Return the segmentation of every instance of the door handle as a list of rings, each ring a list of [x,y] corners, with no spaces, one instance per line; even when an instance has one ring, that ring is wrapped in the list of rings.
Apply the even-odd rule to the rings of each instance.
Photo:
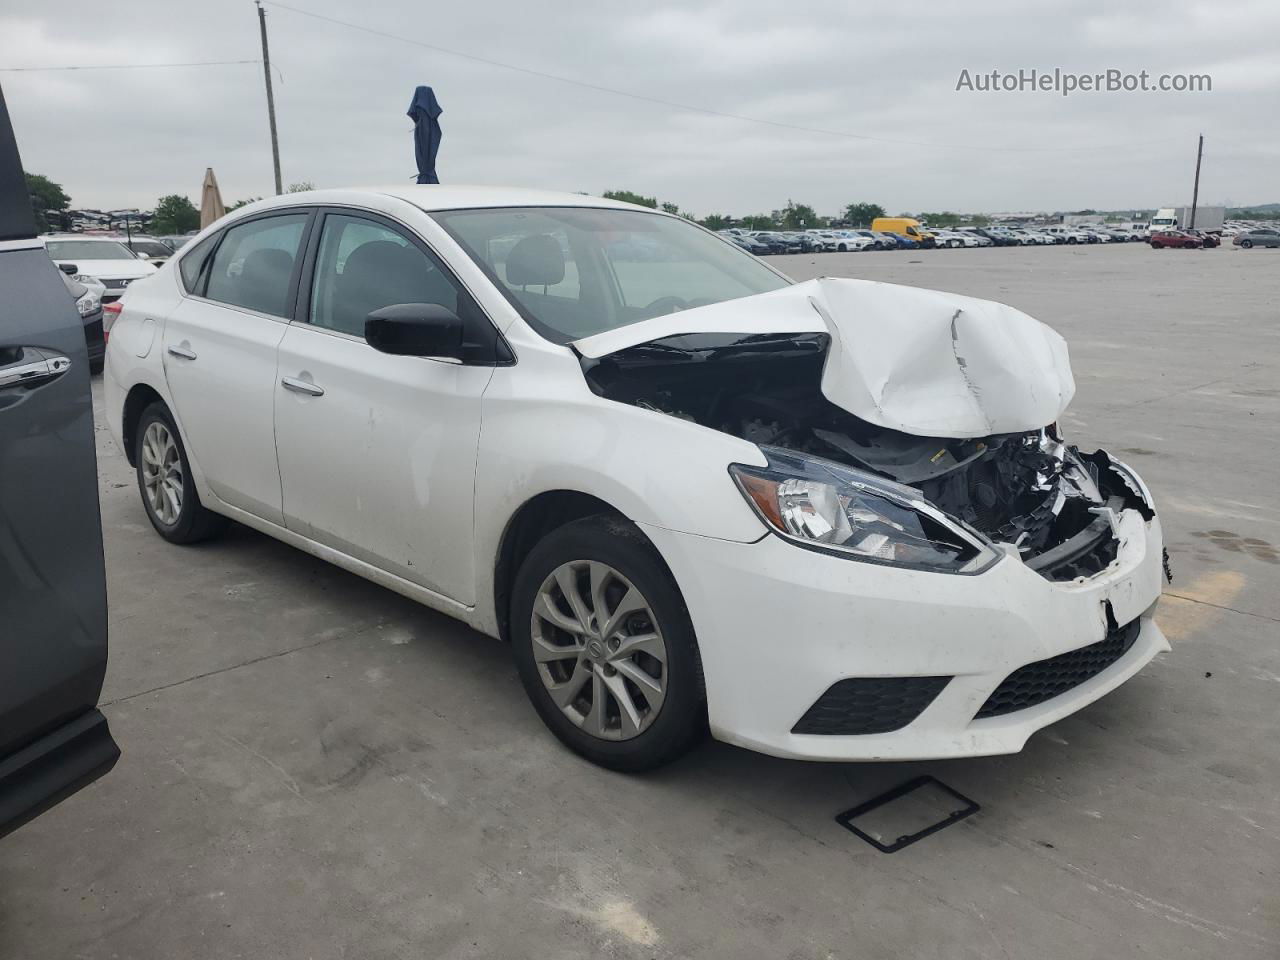
[[[193,360],[197,359],[197,354],[184,342],[183,344],[167,346],[167,352],[171,355],[188,360]]]
[[[49,382],[61,376],[71,367],[71,361],[64,356],[45,353],[38,349],[30,347],[22,347],[13,352],[18,356],[11,362],[0,364],[0,390],[37,385]]]
[[[312,382],[290,377],[284,377],[281,381],[282,385],[287,389],[294,392],[316,397],[323,396],[325,391],[320,387]]]

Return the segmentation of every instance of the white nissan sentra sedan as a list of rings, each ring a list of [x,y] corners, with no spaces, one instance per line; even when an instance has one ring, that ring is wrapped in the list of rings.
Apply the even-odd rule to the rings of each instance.
[[[522,682],[543,722],[570,748],[607,767],[634,771],[672,760],[702,733],[776,756],[827,760],[939,758],[1017,752],[1033,732],[1113,690],[1169,646],[1151,616],[1162,586],[1162,533],[1149,490],[1131,469],[1103,452],[1081,453],[1061,436],[1058,420],[1075,390],[1064,341],[1045,325],[1005,305],[903,286],[833,278],[795,283],[720,237],[672,215],[591,197],[477,187],[416,186],[293,194],[252,204],[217,222],[151,277],[131,285],[109,340],[105,380],[109,427],[136,470],[143,505],[158,534],[174,543],[198,542],[237,520],[510,642]]]

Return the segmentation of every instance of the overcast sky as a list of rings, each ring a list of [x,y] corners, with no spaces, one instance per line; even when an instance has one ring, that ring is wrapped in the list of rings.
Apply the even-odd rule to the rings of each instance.
[[[867,4],[836,0],[649,3],[563,0],[290,0],[292,6],[439,47],[654,98],[795,126],[928,144],[924,146],[840,137],[688,111],[503,69],[329,23],[267,4],[284,180],[327,186],[408,182],[415,169],[406,108],[416,84],[432,84],[444,109],[439,175],[450,183],[500,183],[595,193],[620,187],[659,196],[697,214],[766,212],[792,199],[829,214],[851,201],[879,202],[892,213],[924,210],[995,211],[1141,207],[1189,202],[1197,133],[1207,136],[1200,202],[1280,202],[1280,2],[1025,2],[1021,0]],[[26,168],[62,183],[78,207],[152,207],[159,195],[181,192],[197,202],[204,169],[214,167],[226,201],[272,192],[271,161],[261,65],[0,74]],[[57,3],[0,3],[0,67],[254,59],[260,56],[257,16],[251,0],[63,0]],[[1021,69],[1210,74],[1212,93],[957,93],[960,72]]]

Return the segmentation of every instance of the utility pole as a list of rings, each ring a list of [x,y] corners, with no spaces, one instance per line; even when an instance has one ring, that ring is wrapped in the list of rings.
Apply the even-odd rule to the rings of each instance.
[[[1203,135],[1199,135],[1199,140],[1195,173],[1195,178],[1193,192],[1193,198],[1191,210],[1189,229],[1195,228],[1199,183],[1204,139]]]
[[[275,192],[277,196],[283,193],[281,174],[276,120],[265,15],[261,0],[255,0],[258,10],[268,111],[273,161]]]

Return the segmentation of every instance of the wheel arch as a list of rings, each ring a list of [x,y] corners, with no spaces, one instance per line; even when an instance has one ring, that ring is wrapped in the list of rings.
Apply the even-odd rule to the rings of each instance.
[[[129,391],[123,404],[121,427],[121,437],[125,455],[130,466],[136,466],[135,445],[137,428],[144,410],[154,402],[166,403],[164,399],[155,388],[145,383],[137,383]]]
[[[595,515],[611,516],[630,522],[631,518],[612,504],[594,495],[571,489],[556,489],[541,492],[524,501],[508,520],[501,535],[493,566],[493,598],[499,638],[505,642],[509,640],[509,609],[512,584],[523,560],[538,542],[550,532],[572,521]]]

